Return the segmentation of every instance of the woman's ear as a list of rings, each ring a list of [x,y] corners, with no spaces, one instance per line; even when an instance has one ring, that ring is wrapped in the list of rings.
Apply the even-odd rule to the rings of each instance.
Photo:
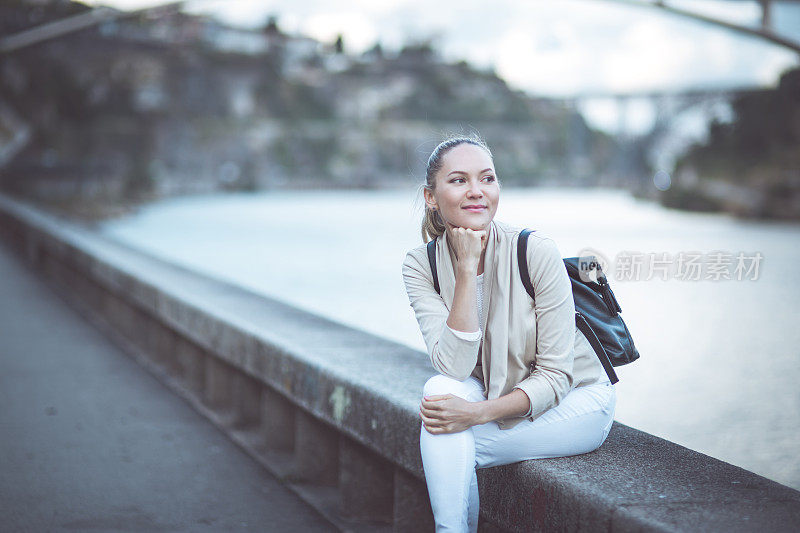
[[[425,201],[427,207],[431,209],[435,210],[439,208],[432,190],[425,188],[427,189],[423,189],[423,193]]]

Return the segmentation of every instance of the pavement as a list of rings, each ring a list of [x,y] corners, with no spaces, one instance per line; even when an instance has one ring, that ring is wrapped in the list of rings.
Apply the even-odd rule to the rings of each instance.
[[[0,241],[0,531],[335,531],[334,527],[242,451],[219,430],[129,357],[72,309]]]

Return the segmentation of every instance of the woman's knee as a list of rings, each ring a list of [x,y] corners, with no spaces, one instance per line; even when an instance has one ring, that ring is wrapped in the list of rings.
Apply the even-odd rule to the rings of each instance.
[[[468,377],[465,381],[459,381],[453,378],[441,374],[437,374],[428,379],[423,388],[423,396],[451,394],[461,397],[467,396],[475,387],[471,382],[472,378]]]

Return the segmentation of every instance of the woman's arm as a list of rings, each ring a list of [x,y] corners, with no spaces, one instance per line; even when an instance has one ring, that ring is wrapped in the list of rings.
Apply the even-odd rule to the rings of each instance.
[[[477,265],[477,261],[458,261],[456,269],[454,296],[450,311],[446,322],[449,327],[455,330],[465,332],[472,332],[479,329],[479,319],[477,314],[476,297],[476,277]]]
[[[528,395],[531,405],[531,409],[526,416],[535,416],[557,405],[570,390],[573,382],[573,371],[575,332],[575,310],[571,283],[559,251],[554,241],[550,238],[544,238],[528,249],[528,261],[531,280],[535,293],[535,309],[537,333],[537,346],[536,365],[530,376],[515,386],[515,390],[521,390]]]
[[[403,277],[410,303],[414,310],[434,368],[440,373],[461,381],[469,377],[476,365],[480,341],[480,336],[472,337],[454,334],[454,330],[461,332],[476,332],[479,328],[476,301],[476,277],[482,244],[486,233],[456,228],[452,232],[454,248],[460,258],[455,265],[456,277],[453,302],[450,311],[434,289],[426,260],[417,259],[410,251],[403,265]],[[425,261],[424,267],[420,261]]]
[[[442,374],[462,381],[470,375],[476,365],[480,344],[480,336],[471,337],[454,333],[455,328],[451,328],[446,323],[450,316],[450,312],[441,297],[434,289],[425,257],[417,257],[409,251],[403,264],[402,272],[406,291],[426,345],[428,354],[435,370]],[[479,329],[476,324],[473,330]]]
[[[488,236],[486,230],[478,231],[449,225],[449,237],[456,255],[454,296],[447,322],[448,326],[458,331],[473,332],[479,328],[479,318],[477,314],[476,297],[476,277],[482,252],[485,246],[485,241]]]
[[[508,394],[496,399],[479,402],[469,402],[453,395],[433,396],[422,401],[420,414],[429,433],[447,433],[461,431],[471,426],[503,418],[517,416],[535,416],[558,404],[571,388],[573,378],[572,371],[574,358],[575,312],[571,284],[557,246],[552,239],[546,238],[527,251],[533,286],[536,294],[535,309],[537,325],[537,351],[536,366],[532,374],[521,382]]]
[[[452,394],[432,396],[423,399],[420,410],[420,415],[427,431],[433,434],[459,432],[473,426],[504,418],[524,416],[530,409],[530,403],[527,395],[523,390],[515,389],[509,393],[496,399],[474,402],[470,402]]]

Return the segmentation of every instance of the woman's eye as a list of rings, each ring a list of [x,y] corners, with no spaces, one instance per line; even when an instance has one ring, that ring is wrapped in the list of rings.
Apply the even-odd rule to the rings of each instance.
[[[462,182],[464,181],[464,178],[453,178],[451,181],[451,183]]]
[[[490,181],[494,181],[495,179],[495,177],[491,175],[486,175],[484,179],[486,179]]]

